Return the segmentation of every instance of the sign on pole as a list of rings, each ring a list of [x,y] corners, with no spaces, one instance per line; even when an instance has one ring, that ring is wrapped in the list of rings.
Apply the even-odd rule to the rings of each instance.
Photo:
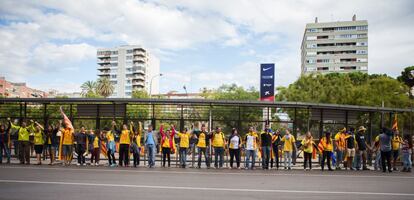
[[[267,64],[261,64],[260,67],[260,100],[263,101],[268,101],[273,102],[274,100],[274,81],[275,67],[274,63],[269,63]]]

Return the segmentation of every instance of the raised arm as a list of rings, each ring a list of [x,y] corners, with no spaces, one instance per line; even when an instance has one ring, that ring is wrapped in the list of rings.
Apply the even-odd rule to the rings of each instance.
[[[19,126],[18,126],[12,123],[10,118],[7,119],[9,123],[9,127],[13,129],[18,129],[21,127]]]
[[[171,130],[172,134],[171,137],[174,137],[177,132],[176,133],[175,127],[172,123],[171,127],[172,131]]]
[[[39,125],[39,127],[43,132],[44,128],[44,127],[36,121],[34,122],[38,127]]]
[[[163,128],[163,125],[161,125],[160,128],[160,133],[162,137],[163,139],[165,135]]]
[[[60,106],[60,111],[63,118],[63,124],[64,122],[66,126],[71,129],[74,130],[72,123],[65,113],[64,112],[62,106]]]

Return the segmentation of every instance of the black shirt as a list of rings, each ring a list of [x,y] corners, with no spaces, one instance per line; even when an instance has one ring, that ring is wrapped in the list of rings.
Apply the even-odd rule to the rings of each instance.
[[[366,148],[365,137],[363,133],[358,132],[356,135],[356,139],[358,146],[359,150],[366,150]]]
[[[347,147],[348,149],[352,149],[355,148],[355,142],[354,144],[355,140],[354,142],[355,138],[355,137],[356,136],[352,135],[348,138],[347,139]]]
[[[261,146],[263,147],[267,146],[271,146],[272,141],[272,137],[271,133],[267,132],[262,132],[261,135]]]
[[[79,144],[85,145],[86,143],[87,134],[85,133],[79,133],[75,134],[75,139],[78,145]]]

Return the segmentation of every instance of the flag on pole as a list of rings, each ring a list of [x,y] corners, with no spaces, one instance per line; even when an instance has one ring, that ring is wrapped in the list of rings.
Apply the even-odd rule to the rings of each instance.
[[[395,113],[392,127],[392,130],[398,131],[398,120],[397,113]]]

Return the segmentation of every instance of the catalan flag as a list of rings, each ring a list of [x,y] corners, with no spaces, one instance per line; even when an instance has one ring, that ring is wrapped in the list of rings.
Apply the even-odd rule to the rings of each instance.
[[[392,127],[392,130],[398,131],[398,120],[397,113],[395,113]]]

